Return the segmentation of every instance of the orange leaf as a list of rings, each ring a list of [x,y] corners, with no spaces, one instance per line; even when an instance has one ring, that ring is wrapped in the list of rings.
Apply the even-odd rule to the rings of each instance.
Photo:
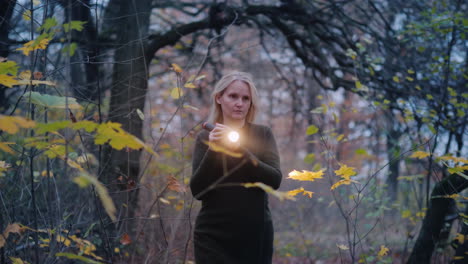
[[[185,187],[181,184],[178,182],[176,178],[172,176],[168,176],[168,189],[181,193],[185,192]]]
[[[123,245],[127,245],[132,243],[132,241],[130,237],[127,233],[124,233],[120,239],[120,243]]]

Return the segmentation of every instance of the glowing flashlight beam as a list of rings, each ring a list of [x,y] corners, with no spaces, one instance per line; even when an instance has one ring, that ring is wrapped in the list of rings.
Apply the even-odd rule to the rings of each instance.
[[[232,142],[237,142],[239,139],[239,133],[235,131],[232,131],[228,133],[228,139]]]

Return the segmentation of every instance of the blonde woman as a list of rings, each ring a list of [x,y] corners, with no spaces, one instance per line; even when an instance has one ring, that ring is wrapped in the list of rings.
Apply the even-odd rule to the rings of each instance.
[[[197,264],[213,263],[234,264],[260,264],[272,262],[273,246],[273,227],[268,202],[268,196],[264,191],[258,188],[246,188],[241,184],[251,182],[261,182],[275,189],[279,188],[282,177],[279,157],[275,140],[270,128],[253,123],[257,112],[257,91],[250,74],[239,72],[233,72],[222,77],[216,85],[212,95],[212,107],[208,121],[215,124],[215,128],[210,132],[203,130],[198,134],[193,155],[193,172],[190,183],[193,196],[202,201],[202,207],[196,220],[194,235],[195,260]],[[234,143],[230,142],[226,139],[227,134],[234,129],[240,133],[240,140]],[[210,144],[220,145],[230,151],[218,152]],[[227,152],[241,153],[241,157],[228,155]]]

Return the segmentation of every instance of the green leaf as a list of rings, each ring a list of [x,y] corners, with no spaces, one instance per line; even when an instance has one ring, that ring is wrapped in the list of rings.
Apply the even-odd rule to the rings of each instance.
[[[87,132],[92,132],[96,130],[99,125],[99,124],[96,123],[92,121],[87,120],[83,120],[75,123],[72,123],[71,128],[75,130],[83,129]]]
[[[48,124],[41,123],[37,124],[36,134],[43,134],[52,132],[56,132],[69,126],[71,122],[69,121],[57,121],[59,122],[46,123]]]
[[[314,162],[315,158],[315,154],[314,153],[310,153],[305,157],[304,158],[304,162],[308,164],[310,164]]]
[[[90,185],[91,183],[91,181],[87,178],[83,176],[78,176],[73,179],[73,182],[77,184],[80,188],[84,188]]]
[[[62,50],[63,53],[70,56],[71,58],[74,55],[77,48],[77,43],[73,42],[68,45],[65,45],[63,49]]]
[[[171,97],[174,99],[178,99],[184,95],[184,93],[182,89],[178,87],[175,87],[171,89]]]
[[[358,149],[356,149],[355,152],[357,155],[368,155],[367,151],[365,150],[367,149],[360,148]]]
[[[55,18],[56,17],[51,17],[46,19],[43,25],[38,28],[38,31],[43,30],[48,31],[53,27],[57,26],[58,23],[57,22]]]
[[[10,74],[16,76],[18,72],[18,69],[19,67],[15,61],[6,61],[1,63],[0,64],[0,74]]]
[[[37,92],[30,92],[30,94],[31,102],[38,105],[50,108],[64,109],[68,106],[69,109],[81,109],[82,107],[81,105],[77,103],[75,98],[71,97],[65,98],[67,97],[53,96],[54,95],[41,94]],[[68,98],[68,104],[67,106],[66,102]]]
[[[318,132],[319,130],[319,128],[314,125],[311,125],[307,128],[306,135],[312,135]]]
[[[82,31],[84,27],[83,26],[88,22],[84,21],[77,21],[75,20],[68,23],[63,24],[63,27],[66,33],[67,33],[71,30],[73,30]]]
[[[355,84],[355,86],[358,90],[362,88],[362,85],[360,81],[356,81]]]
[[[316,114],[320,114],[324,112],[324,111],[323,107],[318,107],[314,109],[309,112]]]
[[[393,76],[393,81],[399,83],[400,81],[398,76]]]
[[[65,257],[69,259],[79,260],[85,262],[83,263],[94,264],[102,264],[102,262],[99,262],[82,256],[71,253],[67,253],[61,252],[63,253],[56,253],[55,256],[58,257]]]

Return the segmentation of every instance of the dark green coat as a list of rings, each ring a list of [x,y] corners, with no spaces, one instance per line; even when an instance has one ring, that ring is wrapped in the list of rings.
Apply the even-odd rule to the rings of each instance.
[[[260,125],[247,123],[240,132],[241,138],[241,151],[244,157],[238,158],[210,150],[204,142],[208,141],[209,132],[205,131],[200,132],[196,141],[193,158],[193,173],[190,183],[193,196],[202,201],[202,207],[196,220],[194,235],[195,258],[197,264],[213,263],[232,264],[262,264],[271,263],[273,251],[273,227],[270,212],[268,206],[268,196],[264,191],[258,188],[245,188],[239,183],[254,182],[261,182],[270,186],[275,189],[279,188],[282,177],[280,169],[280,163],[275,140],[270,128]]]

